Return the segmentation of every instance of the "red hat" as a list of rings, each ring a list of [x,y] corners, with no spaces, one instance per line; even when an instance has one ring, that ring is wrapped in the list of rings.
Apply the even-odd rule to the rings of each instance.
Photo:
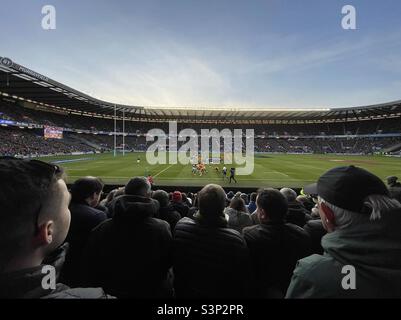
[[[177,191],[175,191],[172,196],[172,201],[175,202],[182,202],[182,196],[181,192]]]

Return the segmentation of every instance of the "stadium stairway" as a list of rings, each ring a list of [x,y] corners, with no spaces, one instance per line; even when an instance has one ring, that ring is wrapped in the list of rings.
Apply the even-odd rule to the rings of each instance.
[[[383,152],[386,153],[393,152],[401,150],[401,143],[398,143],[394,145],[385,149],[383,149]]]
[[[84,138],[76,135],[69,135],[69,137],[78,141],[95,149],[96,150],[102,150],[102,147],[99,145]]]

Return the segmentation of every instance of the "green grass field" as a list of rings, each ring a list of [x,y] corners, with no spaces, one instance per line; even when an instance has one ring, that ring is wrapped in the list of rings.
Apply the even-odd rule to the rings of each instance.
[[[387,176],[394,175],[401,176],[401,158],[395,158],[380,156],[347,156],[325,155],[272,155],[264,154],[255,156],[255,168],[253,174],[248,176],[237,176],[238,184],[235,186],[250,187],[301,187],[316,180],[322,173],[331,168],[342,165],[354,165],[362,167],[374,173],[384,180]],[[215,172],[216,165],[207,166],[208,173],[202,177],[191,175],[191,165],[149,165],[146,161],[145,153],[127,153],[124,157],[119,153],[116,158],[111,154],[47,157],[42,159],[49,162],[53,161],[76,160],[72,162],[63,162],[58,165],[64,167],[68,175],[68,181],[72,182],[80,177],[89,175],[101,177],[105,183],[116,184],[125,184],[131,177],[152,174],[156,185],[183,186],[202,186],[208,183],[217,183],[223,186],[229,186],[228,182],[223,180],[221,175]],[[137,162],[138,155],[141,160],[139,166]],[[223,167],[222,163],[219,168]]]

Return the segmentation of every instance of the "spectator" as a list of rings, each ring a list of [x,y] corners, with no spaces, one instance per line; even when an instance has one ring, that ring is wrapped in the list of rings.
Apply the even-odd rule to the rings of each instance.
[[[256,192],[252,192],[250,196],[250,201],[247,207],[249,213],[252,214],[256,209],[256,200],[257,194]]]
[[[137,177],[130,180],[125,188],[125,194],[114,200],[114,217],[106,221],[93,230],[85,251],[83,267],[84,280],[92,284],[101,285],[116,296],[124,298],[147,298],[168,297],[172,294],[169,282],[169,269],[171,265],[171,243],[172,239],[169,224],[165,221],[154,218],[158,211],[159,205],[157,201],[150,198],[150,185],[146,178]]]
[[[322,237],[328,232],[324,229],[321,219],[313,219],[308,221],[304,227],[304,229],[309,235],[310,236],[312,249],[312,253],[319,254],[323,254],[323,249],[321,245],[321,241]]]
[[[72,289],[58,282],[55,289],[42,287],[43,275],[42,270],[45,265],[52,265],[58,274],[64,262],[67,244],[60,247],[66,237],[70,223],[70,212],[68,208],[70,197],[64,180],[62,171],[59,167],[35,160],[2,159],[0,161],[0,298],[107,298],[102,288],[78,288]]]
[[[186,205],[189,209],[192,205],[191,199],[187,197],[186,193],[181,193],[182,197],[182,201],[184,205]]]
[[[293,189],[289,188],[283,188],[279,191],[286,197],[288,204],[288,211],[285,219],[289,223],[291,223],[299,226],[302,227],[306,224],[307,221],[311,219],[310,214],[300,202],[296,201],[297,195],[295,191]]]
[[[173,207],[169,206],[169,195],[166,191],[162,190],[158,190],[154,192],[153,193],[152,198],[158,201],[159,203],[159,211],[157,216],[158,218],[168,222],[172,231],[174,230],[175,226],[177,223],[181,218],[181,216]]]
[[[250,216],[247,211],[244,200],[243,200],[239,193],[230,201],[230,206],[225,209],[224,213],[228,215],[228,227],[229,227],[241,233],[243,228],[252,225],[252,220]]]
[[[82,251],[89,237],[91,231],[102,222],[107,219],[107,214],[103,211],[96,209],[99,203],[103,188],[103,184],[100,179],[93,177],[85,177],[75,181],[71,188],[72,201],[69,208],[71,212],[71,225],[66,240],[70,245],[70,250],[67,255],[64,267],[62,271],[62,277],[63,281],[72,286],[80,285],[80,266]]]
[[[198,194],[194,194],[193,204],[192,206],[189,210],[188,217],[192,219],[193,219],[194,216],[198,210]]]
[[[283,298],[290,282],[292,273],[298,260],[306,256],[311,253],[310,243],[310,239],[308,235],[302,228],[290,223],[285,223],[285,218],[288,208],[288,204],[286,198],[278,191],[274,189],[265,189],[260,191],[257,197],[257,211],[261,224],[243,229],[244,237],[250,251],[253,269],[253,293],[255,297]]]
[[[172,194],[170,206],[172,207],[172,209],[180,213],[181,217],[186,217],[188,216],[189,208],[186,204],[183,203],[183,198],[181,192],[177,191],[176,191],[173,193]]]
[[[113,210],[114,199],[115,199],[124,194],[125,192],[125,187],[120,187],[118,188],[113,190],[109,192],[106,198],[101,201],[101,204],[107,208],[107,216],[108,218],[112,218],[114,213]]]
[[[399,179],[395,176],[391,176],[387,178],[387,182],[389,190],[391,196],[401,202],[401,183],[396,181]]]
[[[389,192],[384,184],[378,177],[363,169],[353,166],[333,168],[320,177],[317,183],[305,188],[305,193],[318,194],[318,205],[323,225],[328,233],[322,239],[322,245],[325,255],[313,255],[300,260],[294,272],[292,280],[287,292],[287,298],[399,298],[401,294],[401,205],[397,200],[389,198]],[[352,290],[344,286],[344,266],[352,266],[355,272],[348,273],[349,279],[345,279],[347,286],[351,285]]]
[[[246,207],[248,204],[248,195],[244,193],[241,193],[240,196],[243,200],[245,204]]]
[[[303,205],[308,212],[311,212],[312,208],[316,205],[315,204],[312,198],[306,195],[300,195],[298,196],[297,196],[296,200]]]
[[[184,218],[177,223],[175,231],[174,248],[174,258],[173,267],[174,271],[176,296],[180,298],[235,298],[247,296],[249,281],[249,260],[248,251],[244,239],[237,231],[227,228],[227,221],[223,213],[225,206],[226,196],[223,189],[217,185],[210,184],[206,186],[198,193],[199,211],[195,214],[194,219]]]

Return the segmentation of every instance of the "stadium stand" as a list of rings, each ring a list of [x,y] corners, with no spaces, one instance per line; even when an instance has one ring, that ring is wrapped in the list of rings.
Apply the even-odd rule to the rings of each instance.
[[[388,177],[388,186],[370,172],[354,166],[337,167],[323,174],[315,184],[305,187],[302,196],[287,188],[281,190],[263,189],[253,194],[234,193],[217,185],[208,185],[187,196],[179,186],[170,194],[163,190],[153,191],[149,180],[143,177],[134,177],[123,187],[102,195],[103,183],[97,178],[87,177],[71,186],[72,203],[61,167],[30,158],[41,155],[106,152],[114,148],[114,111],[118,119],[116,131],[122,133],[122,114],[125,118],[126,150],[146,150],[145,134],[149,129],[158,128],[168,131],[168,120],[178,120],[178,130],[189,126],[198,132],[209,128],[254,129],[256,151],[277,153],[346,153],[357,154],[388,153],[401,154],[401,101],[363,107],[317,110],[191,110],[152,108],[118,105],[95,99],[32,71],[28,74],[18,65],[9,60],[7,65],[0,65],[0,155],[9,156],[0,158],[0,298],[109,298],[110,294],[119,298],[383,298],[397,298],[401,297],[401,205],[399,201],[401,187],[396,177]],[[357,289],[353,290],[342,288],[343,266],[356,268]],[[42,287],[43,267],[53,267],[58,276],[56,289]],[[43,126],[61,127],[63,132],[62,139],[44,139]]]

